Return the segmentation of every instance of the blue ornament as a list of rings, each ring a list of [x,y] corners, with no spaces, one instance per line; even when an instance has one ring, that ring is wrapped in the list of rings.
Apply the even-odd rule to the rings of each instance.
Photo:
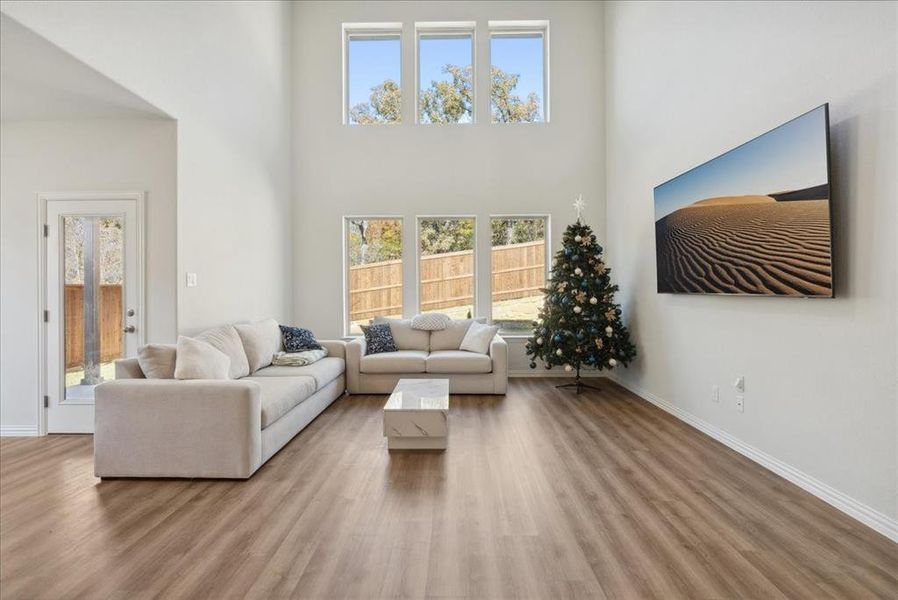
[[[556,334],[553,338],[553,340],[554,342],[559,343],[562,341],[562,337],[560,334]]]
[[[570,248],[565,248],[564,250],[565,256],[571,257],[572,251]]]
[[[581,289],[585,290],[588,289],[588,283],[586,279],[582,280],[580,285]]]
[[[578,254],[573,254],[570,258],[574,261],[579,261],[580,257],[580,255]]]

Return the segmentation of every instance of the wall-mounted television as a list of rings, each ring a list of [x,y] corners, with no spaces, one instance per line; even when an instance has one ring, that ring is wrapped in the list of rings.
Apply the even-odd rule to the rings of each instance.
[[[815,297],[833,297],[831,205],[828,104],[824,104],[654,188],[657,273],[658,293],[714,294]]]

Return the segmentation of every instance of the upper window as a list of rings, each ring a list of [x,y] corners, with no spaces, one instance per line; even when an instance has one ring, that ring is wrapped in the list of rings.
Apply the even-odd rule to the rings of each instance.
[[[475,219],[471,217],[421,217],[418,224],[419,249],[420,312],[439,312],[447,314],[454,319],[462,319],[474,316],[475,280]]]
[[[490,21],[490,44],[491,88],[490,92],[491,118],[492,123],[532,123],[548,121],[548,79],[547,56],[548,22],[500,22]]]
[[[360,325],[367,324],[373,317],[380,316],[401,318],[403,312],[402,291],[402,220],[398,218],[346,217],[345,222],[347,277],[346,283],[347,301],[347,318],[345,330],[348,335],[361,334]]]
[[[401,24],[344,25],[344,122],[350,124],[397,124],[401,122]]]
[[[471,123],[474,119],[473,23],[420,23],[416,25],[417,39],[417,76],[418,80],[417,97],[417,122],[426,124]]]
[[[500,327],[501,333],[525,335],[533,332],[533,323],[542,307],[547,273],[546,268],[547,245],[546,241],[547,217],[492,217],[491,222],[491,287],[492,319],[494,324]]]

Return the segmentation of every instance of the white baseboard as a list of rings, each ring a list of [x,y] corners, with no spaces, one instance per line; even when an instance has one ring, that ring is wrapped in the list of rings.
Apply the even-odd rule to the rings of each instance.
[[[609,373],[608,378],[681,420],[746,457],[780,476],[893,541],[898,543],[898,519],[894,519],[876,510],[819,480],[780,460],[742,441],[723,430],[666,401],[658,396],[627,381],[615,374]]]
[[[511,378],[571,378],[575,377],[575,373],[567,373],[561,368],[554,368],[548,371],[543,368],[536,368],[538,369],[509,370],[508,375]],[[606,376],[601,372],[594,371],[590,372],[581,372],[581,378],[597,378]]]
[[[0,437],[34,437],[39,435],[38,429],[35,427],[18,427],[14,426],[6,427],[0,427]]]

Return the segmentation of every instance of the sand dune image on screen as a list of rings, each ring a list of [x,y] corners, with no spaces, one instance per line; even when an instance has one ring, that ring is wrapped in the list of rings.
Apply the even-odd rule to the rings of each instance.
[[[658,291],[664,293],[703,293],[814,296],[832,297],[832,269],[830,229],[830,197],[826,161],[825,105],[662,185],[655,189],[657,270]]]

